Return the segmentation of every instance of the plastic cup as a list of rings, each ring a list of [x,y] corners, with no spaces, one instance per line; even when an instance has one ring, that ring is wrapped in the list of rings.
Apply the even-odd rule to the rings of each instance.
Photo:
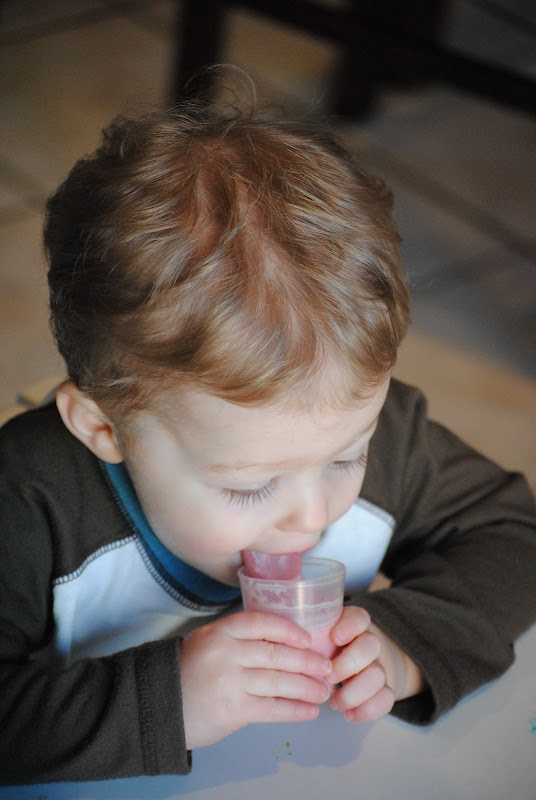
[[[332,658],[338,649],[331,640],[330,632],[342,613],[345,576],[345,565],[330,559],[308,557],[303,559],[301,578],[286,580],[275,580],[248,576],[243,566],[238,572],[244,608],[247,611],[258,611],[275,614],[292,620],[310,633],[312,638],[311,649],[328,658]]]

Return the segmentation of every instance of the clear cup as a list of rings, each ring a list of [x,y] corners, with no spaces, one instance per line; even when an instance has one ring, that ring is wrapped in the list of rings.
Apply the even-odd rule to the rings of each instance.
[[[283,580],[249,577],[243,566],[238,572],[244,608],[247,611],[259,611],[276,614],[292,620],[310,633],[312,638],[311,649],[328,658],[332,658],[338,649],[331,640],[330,632],[342,613],[345,577],[345,565],[332,559],[305,557],[302,564],[302,573],[299,579]]]

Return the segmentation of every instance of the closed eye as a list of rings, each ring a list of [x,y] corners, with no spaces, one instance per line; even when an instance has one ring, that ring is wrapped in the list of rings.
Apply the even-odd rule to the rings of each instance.
[[[272,496],[275,485],[275,481],[271,481],[270,483],[257,489],[246,489],[242,490],[232,489],[221,489],[229,505],[241,508],[246,508],[267,500]]]
[[[223,489],[221,490],[228,504],[242,509],[254,506],[268,500],[272,497],[278,479],[274,479],[267,484],[257,489]],[[364,453],[355,459],[333,461],[330,466],[338,470],[342,470],[348,473],[355,472],[359,472],[365,469],[367,464],[367,453]]]

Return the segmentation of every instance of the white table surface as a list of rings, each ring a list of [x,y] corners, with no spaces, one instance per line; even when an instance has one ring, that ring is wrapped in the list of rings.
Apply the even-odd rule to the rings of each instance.
[[[316,720],[309,723],[249,726],[214,745],[194,752],[193,770],[189,776],[167,776],[86,783],[45,784],[37,786],[0,788],[1,800],[172,800],[176,798],[211,800],[379,800],[525,800],[536,800],[536,625],[516,642],[517,661],[504,676],[471,695],[430,728],[415,728],[389,716],[375,723],[350,724],[338,713],[325,706]]]

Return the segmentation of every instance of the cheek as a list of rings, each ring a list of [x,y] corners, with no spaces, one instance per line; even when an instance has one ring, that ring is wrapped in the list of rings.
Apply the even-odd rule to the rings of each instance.
[[[194,556],[216,558],[236,553],[248,546],[255,535],[255,525],[250,515],[229,508],[217,498],[205,496],[201,502],[195,502],[186,510],[190,512],[175,517],[175,523],[168,518],[168,535],[174,539],[180,548],[185,547]]]
[[[364,471],[357,474],[349,474],[338,478],[335,482],[335,486],[330,509],[333,521],[341,516],[350,508],[357,498],[361,490],[364,478]]]
[[[237,552],[249,546],[263,528],[262,514],[228,507],[225,503],[215,501],[211,507],[204,509],[202,517],[197,518],[206,525],[202,534],[204,545],[213,555]]]

